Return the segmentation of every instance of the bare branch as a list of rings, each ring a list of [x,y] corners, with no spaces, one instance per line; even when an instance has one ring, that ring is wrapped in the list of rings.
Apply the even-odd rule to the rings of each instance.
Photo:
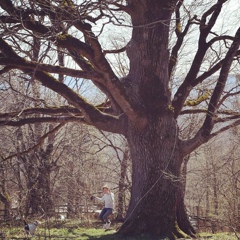
[[[105,54],[118,53],[124,52],[126,50],[126,46],[123,47],[119,49],[109,50],[104,50],[103,53]]]
[[[45,134],[40,138],[38,143],[24,151],[16,153],[17,154],[13,154],[7,157],[2,159],[1,162],[3,162],[14,157],[16,157],[27,153],[35,149],[43,144],[44,140],[48,138],[49,135],[54,133],[61,129],[64,125],[64,123],[60,123],[60,124]],[[18,126],[20,126],[19,124]]]
[[[220,98],[225,86],[227,79],[229,70],[231,66],[233,60],[239,48],[240,44],[240,27],[236,33],[235,38],[222,64],[222,69],[221,67],[220,75],[213,93],[211,97],[206,116],[205,120],[202,126],[198,132],[195,137],[183,143],[183,155],[184,155],[192,151],[201,145],[206,142],[212,137],[221,132],[221,130],[211,135],[212,130],[214,125],[217,121],[220,122],[220,119],[216,119],[217,116],[219,105],[218,105]],[[221,120],[223,121],[227,121],[235,119],[239,119],[239,112],[238,114]],[[229,129],[231,124],[229,126],[222,128],[222,131]],[[239,120],[234,123],[239,125]]]
[[[10,66],[7,68],[1,73],[4,73],[14,68],[23,69],[39,70],[48,72],[62,74],[74,77],[81,78],[96,80],[100,80],[102,76],[94,71],[82,71],[68,68],[60,66],[55,66],[48,64],[42,64],[37,62],[24,60],[23,59],[9,58],[0,58],[0,64]]]
[[[239,28],[236,33],[235,38],[228,52],[227,53],[222,66],[217,84],[214,90],[211,98],[210,101],[208,109],[208,113],[206,116],[206,118],[201,130],[202,131],[204,136],[208,136],[210,133],[213,127],[214,123],[214,119],[216,112],[218,108],[218,103],[225,86],[228,77],[228,73],[234,58],[239,48],[240,44],[240,28]]]
[[[184,81],[180,87],[178,89],[174,97],[172,104],[174,111],[175,117],[177,117],[181,110],[187,97],[192,89],[195,83],[195,80],[199,72],[199,70],[202,64],[202,62],[206,53],[206,52],[210,46],[206,41],[207,38],[219,15],[223,4],[226,0],[220,0],[220,1],[209,9],[209,10],[204,13],[200,22],[200,34],[198,42],[198,49],[196,53],[190,69]],[[210,16],[211,14],[210,20],[206,24],[207,17]]]

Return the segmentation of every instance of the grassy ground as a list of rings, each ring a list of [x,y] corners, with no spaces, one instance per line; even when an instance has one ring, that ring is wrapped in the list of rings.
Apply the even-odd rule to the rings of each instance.
[[[84,226],[76,222],[61,221],[57,222],[44,222],[37,228],[36,235],[30,239],[35,240],[41,240],[45,239],[58,240],[62,239],[63,240],[92,240],[96,239],[101,240],[151,240],[147,237],[142,236],[140,237],[123,237],[116,234],[116,230],[119,225],[113,223],[110,230],[103,229],[101,224],[97,223],[92,223],[91,226]],[[3,226],[0,225],[0,240],[26,239],[23,232],[23,227],[18,226],[14,226],[11,224]],[[235,240],[239,239],[235,234],[231,233],[219,233],[215,234],[205,233],[200,233],[198,240],[202,240],[206,239],[211,240]]]

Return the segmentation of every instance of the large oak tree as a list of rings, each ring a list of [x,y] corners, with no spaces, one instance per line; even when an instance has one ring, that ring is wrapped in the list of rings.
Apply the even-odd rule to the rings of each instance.
[[[193,1],[200,10],[196,13],[182,0],[61,0],[0,0],[1,12],[0,21],[1,27],[0,50],[1,75],[10,76],[16,68],[21,71],[21,77],[25,76],[26,82],[34,79],[66,100],[65,106],[53,106],[46,104],[13,112],[1,112],[1,125],[17,126],[39,122],[78,122],[94,126],[101,130],[124,135],[128,141],[132,160],[132,185],[131,200],[125,220],[118,232],[122,234],[149,234],[154,237],[175,239],[184,236],[184,232],[190,235],[195,235],[187,220],[184,209],[182,185],[180,176],[183,159],[201,145],[223,131],[240,124],[240,112],[228,111],[224,102],[230,98],[236,97],[240,91],[237,83],[230,89],[226,88],[230,70],[240,54],[240,28],[236,28],[235,33],[220,31],[215,26],[223,9],[233,0],[221,0],[209,2],[201,8],[202,1]],[[105,49],[101,44],[107,23],[114,25],[114,29],[126,27],[131,30],[131,38],[127,45],[118,49]],[[77,79],[85,79],[92,82],[108,99],[105,103],[95,105],[83,97],[69,81],[70,77]],[[189,139],[181,139],[179,128],[179,120],[183,114],[201,114],[204,118],[195,134]],[[173,76],[178,69],[179,55],[185,47],[190,48],[185,42],[191,29],[197,29],[198,33],[190,36],[194,38],[192,50],[192,60],[184,76]],[[129,60],[129,70],[127,76],[119,76],[108,59],[109,54],[118,54],[125,51]],[[33,39],[40,39],[41,56],[38,61],[31,61],[28,54]],[[188,96],[194,96],[206,81],[208,85],[207,93],[199,96],[195,101],[190,101]],[[171,29],[175,29],[175,36],[169,42]],[[55,56],[64,53],[66,62]],[[178,88],[171,88],[176,81]],[[209,63],[205,62],[206,58],[210,58]],[[64,76],[58,79],[57,74]],[[37,112],[39,117],[33,117]]]

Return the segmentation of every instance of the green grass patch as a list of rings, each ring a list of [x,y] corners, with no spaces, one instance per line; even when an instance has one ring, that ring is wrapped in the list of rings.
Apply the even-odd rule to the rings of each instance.
[[[91,223],[91,225],[86,226],[86,224],[83,224],[78,221],[71,221],[49,222],[50,221],[42,223],[37,229],[36,235],[30,239],[35,240],[58,240],[62,239],[63,240],[92,240],[96,239],[101,240],[153,240],[147,236],[129,237],[124,237],[117,234],[116,230],[119,226],[119,224],[113,224],[110,230],[106,230],[102,228],[102,224],[96,223]],[[0,237],[0,239],[5,239],[9,240],[18,239],[26,239],[23,232],[23,226],[19,227],[19,225],[15,226],[10,225],[6,226],[0,226],[0,235],[3,234],[5,238]],[[214,234],[208,233],[200,233],[198,239],[199,240],[235,240],[239,239],[240,233],[237,237],[234,233],[218,233]]]

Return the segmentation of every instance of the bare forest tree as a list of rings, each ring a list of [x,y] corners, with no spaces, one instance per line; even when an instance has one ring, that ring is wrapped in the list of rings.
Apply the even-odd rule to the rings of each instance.
[[[201,224],[201,227],[208,226],[208,229],[214,232],[218,230],[234,231],[238,231],[239,227],[239,188],[240,178],[239,171],[240,173],[239,154],[239,141],[232,132],[228,132],[228,134],[221,138],[218,137],[207,146],[201,147],[195,155],[191,157],[188,169],[187,179],[189,180],[186,188],[187,194],[186,204],[190,214],[197,217],[199,221],[205,220]],[[234,132],[238,129],[234,128]],[[229,139],[228,143],[225,139]]]
[[[56,123],[78,122],[93,126],[101,130],[124,135],[128,141],[132,162],[132,180],[131,199],[125,220],[119,230],[118,234],[148,234],[154,237],[174,239],[188,235],[195,236],[194,231],[189,223],[182,199],[180,173],[184,158],[196,149],[220,133],[240,124],[240,114],[231,105],[224,103],[240,94],[239,83],[228,76],[232,68],[239,69],[238,59],[240,54],[240,30],[238,21],[231,22],[231,29],[227,22],[222,21],[224,10],[231,12],[229,18],[235,15],[239,19],[238,12],[231,8],[231,3],[235,3],[235,9],[239,9],[239,1],[229,0],[208,1],[206,4],[200,1],[171,0],[167,1],[161,0],[65,0],[61,1],[37,0],[3,0],[0,2],[1,14],[0,63],[2,67],[0,72],[2,76],[12,75],[15,68],[22,72],[16,77],[25,79],[25,84],[31,84],[35,81],[42,83],[42,89],[47,88],[65,99],[64,104],[44,104],[8,111],[4,109],[0,116],[2,126],[19,126],[41,122]],[[188,139],[181,138],[180,128],[183,116],[189,114],[201,114],[203,120],[199,122],[197,131]],[[123,31],[129,28],[130,36],[128,44],[117,49],[108,44],[105,48],[103,43],[109,29]],[[83,78],[92,82],[97,92],[101,91],[106,101],[94,103],[87,95],[81,93],[76,86]],[[112,54],[122,54],[123,50],[127,54],[129,69],[126,76],[122,76],[113,68],[108,60]],[[32,43],[35,38],[40,42],[39,55],[44,57],[34,61],[29,57],[28,52],[33,47]],[[66,57],[65,62],[58,58],[59,53]]]
[[[55,132],[59,129],[61,125],[55,127],[51,124],[45,125],[41,123],[34,123],[36,124],[19,127],[14,129],[10,127],[3,129],[6,131],[1,131],[1,140],[4,144],[1,145],[2,158],[7,155],[8,157],[4,163],[6,164],[9,158],[8,165],[9,182],[10,181],[17,183],[15,188],[13,188],[15,193],[14,199],[18,201],[19,211],[26,216],[31,215],[42,214],[48,212],[54,207],[51,199],[50,174],[55,168],[56,162],[52,160],[53,145],[55,137]],[[26,86],[20,82],[17,83],[13,80],[7,79],[10,81],[4,85],[2,89],[6,97],[2,96],[2,100],[6,104],[2,105],[2,109],[23,109],[29,106],[29,98],[34,99],[32,103],[36,107],[42,99],[39,99],[40,91],[39,85],[34,84]],[[25,91],[29,92],[28,97],[24,96]],[[15,97],[10,93],[16,92]],[[18,94],[21,90],[24,94]]]

